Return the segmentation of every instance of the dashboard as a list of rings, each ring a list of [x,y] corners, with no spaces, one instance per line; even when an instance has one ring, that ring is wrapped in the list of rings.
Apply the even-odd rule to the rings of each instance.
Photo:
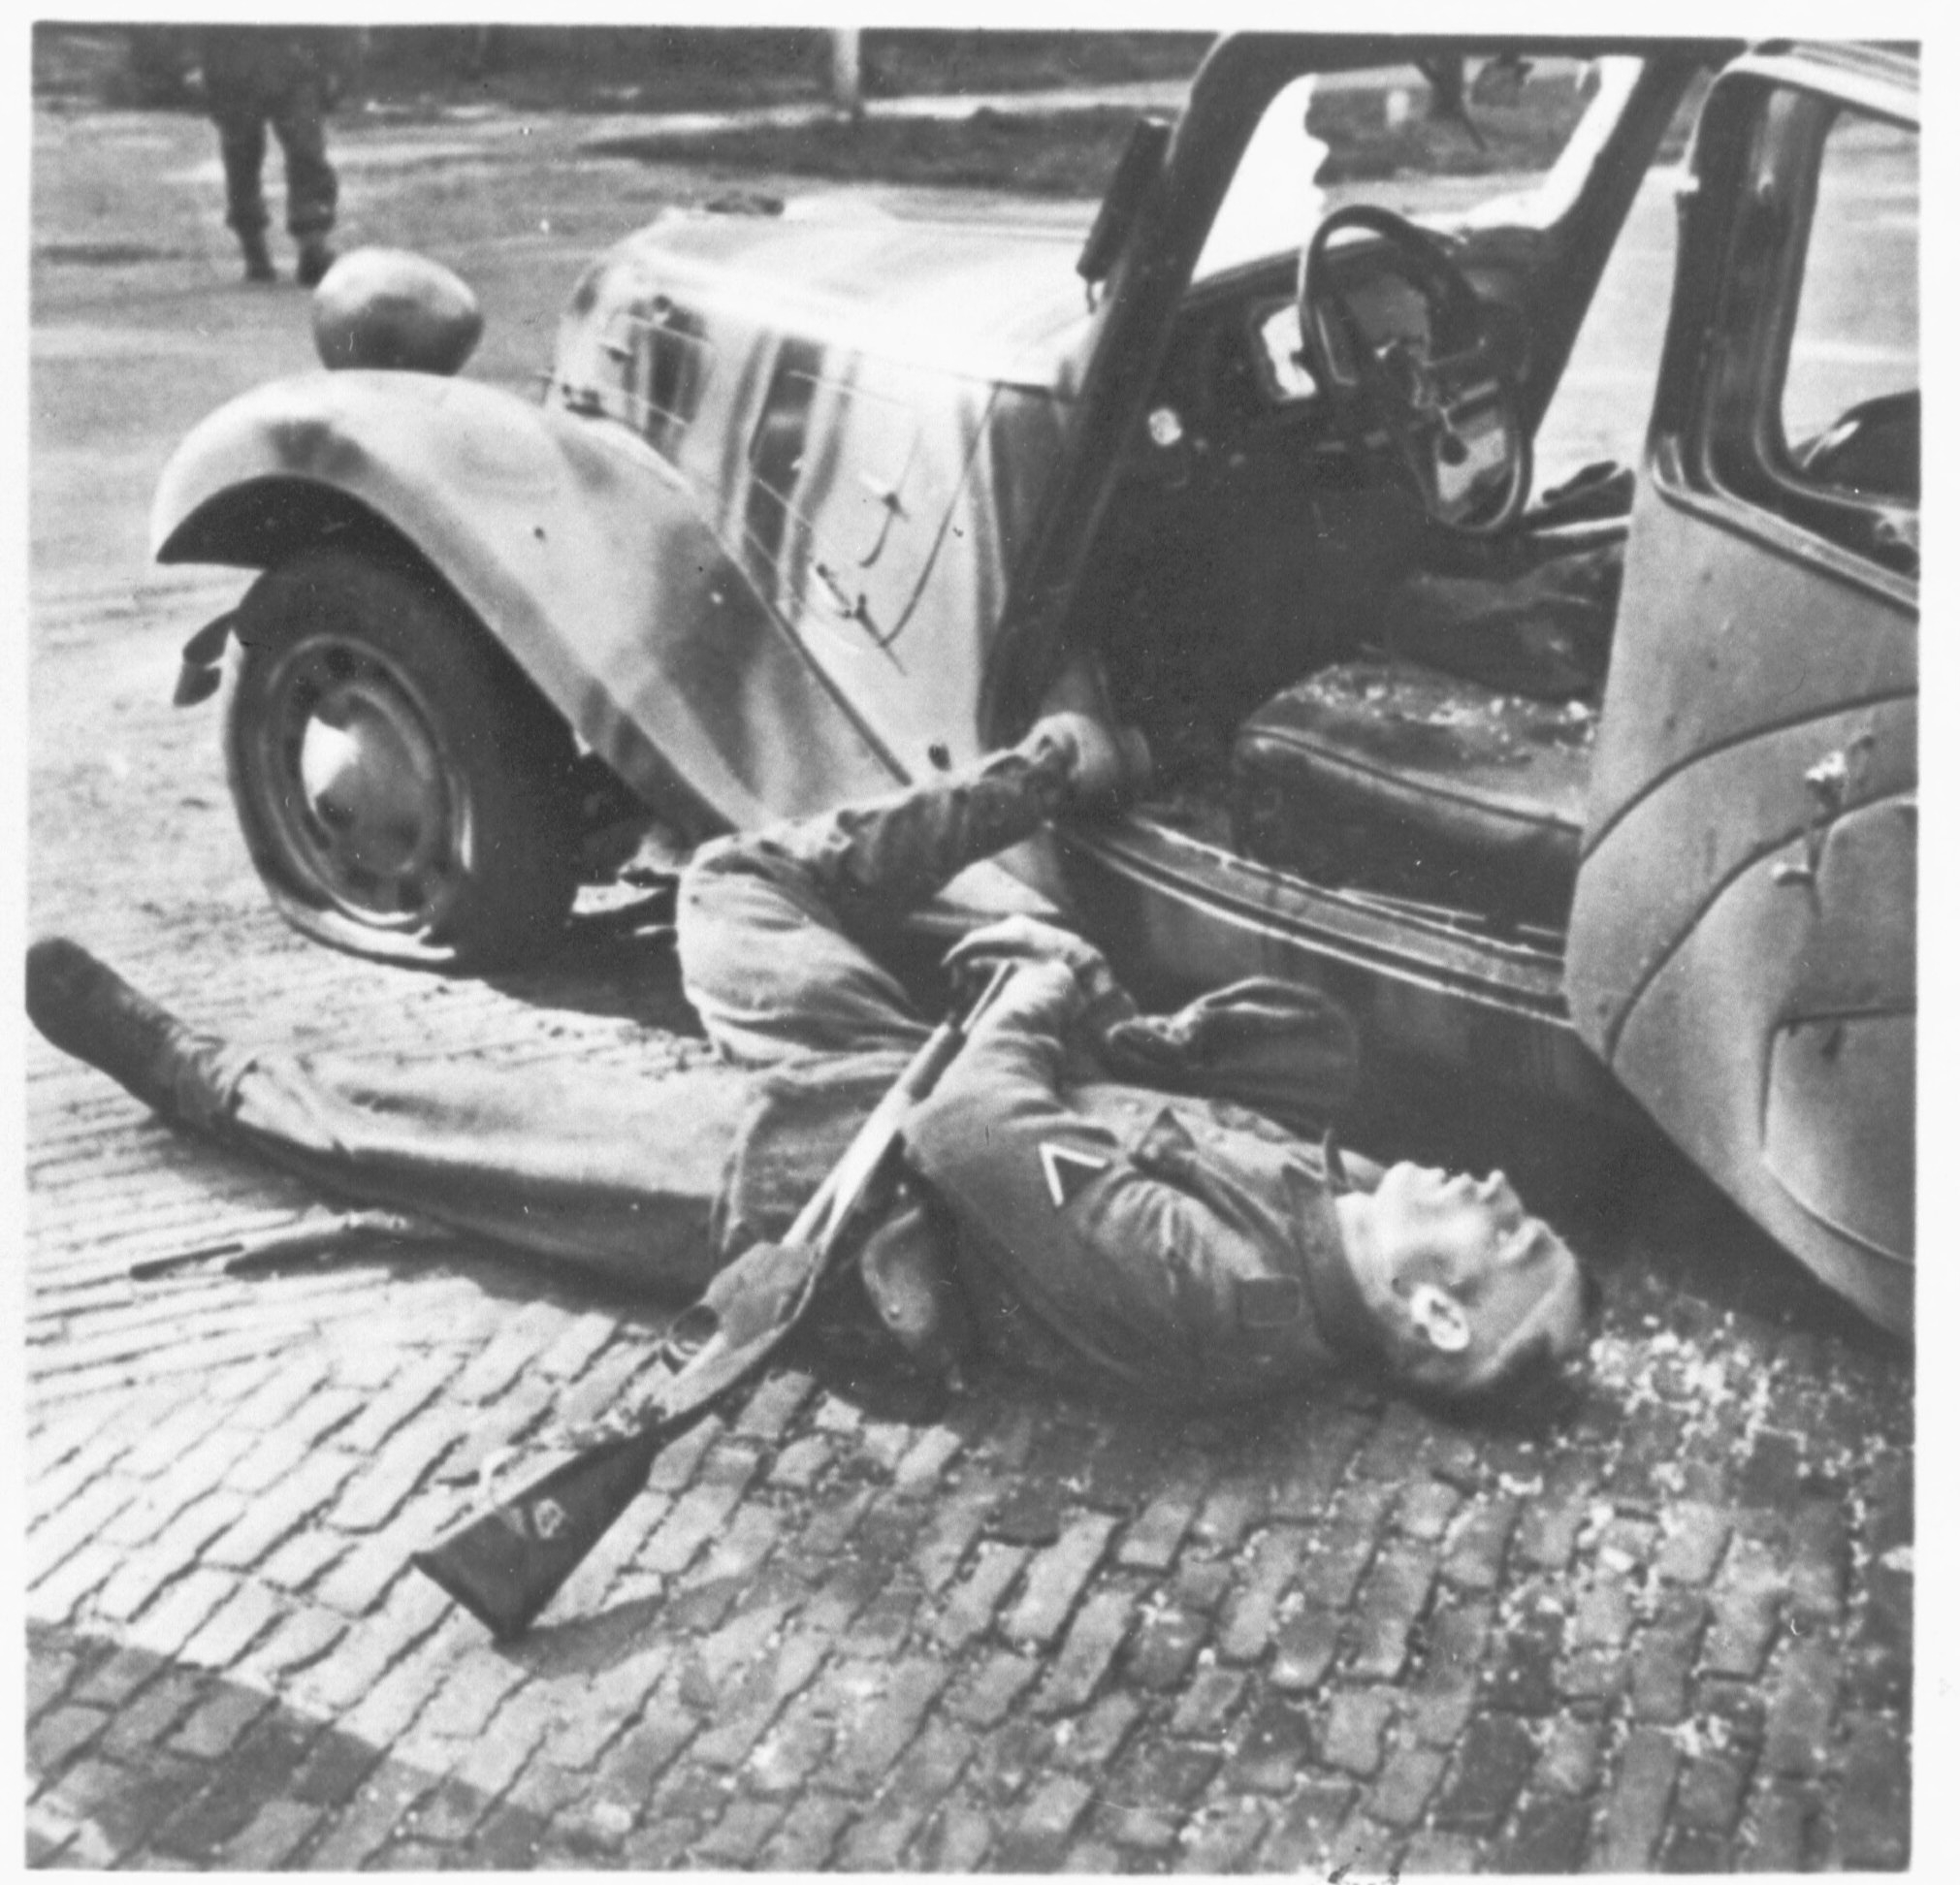
[[[1268,258],[1208,278],[1195,290],[1181,313],[1152,404],[1148,437],[1159,449],[1169,441],[1252,444],[1280,432],[1298,449],[1338,445],[1313,374],[1301,357],[1297,257]],[[1358,243],[1341,255],[1340,291],[1362,331],[1378,346],[1400,340],[1426,352],[1461,348],[1467,336],[1437,333],[1430,299],[1377,248]],[[1488,263],[1466,267],[1485,323],[1504,333],[1512,373],[1523,373],[1528,347],[1510,271]],[[1353,369],[1342,335],[1333,335],[1333,367],[1345,379]]]
[[[1257,353],[1265,367],[1269,394],[1278,404],[1311,397],[1319,388],[1303,358],[1298,302],[1290,298],[1275,304],[1260,304],[1248,310],[1248,317],[1257,339]]]
[[[1173,414],[1179,433],[1219,443],[1272,429],[1317,431],[1321,406],[1317,385],[1301,356],[1295,258],[1275,257],[1208,278],[1193,294],[1180,314],[1152,402],[1153,411]]]

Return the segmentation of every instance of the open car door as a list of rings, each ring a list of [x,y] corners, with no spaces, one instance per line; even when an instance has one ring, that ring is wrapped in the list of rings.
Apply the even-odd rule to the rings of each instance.
[[[1633,518],[1566,959],[1571,1014],[1582,1036],[1676,1141],[1792,1253],[1888,1329],[1911,1330],[1913,1230],[1918,468],[1916,60],[1892,52],[1772,48],[1730,66],[1711,89],[1684,199],[1681,264],[1658,401]]]

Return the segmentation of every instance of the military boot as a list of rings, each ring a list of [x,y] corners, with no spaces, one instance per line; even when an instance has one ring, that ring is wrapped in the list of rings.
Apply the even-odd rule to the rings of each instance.
[[[213,1038],[194,1030],[141,994],[86,949],[65,937],[37,940],[26,951],[26,1007],[32,1023],[54,1045],[103,1070],[140,1100],[167,1117],[201,1120],[219,1100],[220,1063],[233,1059]]]
[[[241,245],[243,257],[245,281],[253,283],[269,283],[277,280],[277,273],[263,235],[258,232],[241,236]]]
[[[337,259],[336,252],[322,238],[308,238],[302,240],[295,275],[301,284],[307,287],[316,287]]]

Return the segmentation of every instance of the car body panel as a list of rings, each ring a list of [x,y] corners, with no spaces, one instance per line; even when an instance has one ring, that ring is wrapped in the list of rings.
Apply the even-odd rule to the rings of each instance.
[[[1821,806],[1810,776],[1841,759],[1850,775],[1840,810],[1912,790],[1917,777],[1914,623],[1885,608],[1795,608],[1791,591],[1724,532],[1701,536],[1671,510],[1661,523],[1637,522],[1629,548],[1624,608],[1604,709],[1578,909],[1567,954],[1576,1021],[1612,1065],[1620,1029],[1644,985],[1734,879],[1819,824]],[[1853,673],[1832,682],[1836,665],[1822,651],[1841,647]],[[1607,797],[1642,762],[1650,769],[1623,797]]]
[[[152,512],[152,536],[159,559],[255,562],[265,551],[267,515],[304,513],[312,495],[342,494],[398,529],[513,655],[582,738],[648,797],[671,800],[679,782],[707,821],[750,825],[787,807],[814,807],[890,786],[896,772],[790,640],[740,567],[722,549],[672,467],[637,440],[466,380],[351,371],[279,381],[236,399],[196,428],[167,466]]]
[[[1862,568],[1771,518],[1687,488],[1681,474],[1663,463],[1636,499],[1623,586],[1626,605],[1616,627],[1614,670],[1608,680],[1614,728],[1595,752],[1589,805],[1589,849],[1595,848],[1641,797],[1665,776],[1774,725],[1790,725],[1917,693],[1916,602],[1910,584]]]
[[[1728,885],[1687,933],[1623,1021],[1611,1066],[1685,1151],[1810,1268],[1887,1328],[1911,1330],[1912,1296],[1913,999],[1911,947],[1895,943],[1888,959],[1855,974],[1856,988],[1816,1002],[1807,984],[1814,955],[1855,967],[1866,929],[1855,896],[1875,893],[1891,910],[1912,909],[1914,801],[1906,796],[1870,805],[1830,828],[1813,900],[1787,875],[1812,869],[1802,838],[1765,856]]]
[[[1660,399],[1635,506],[1566,953],[1576,1027],[1674,1139],[1795,1255],[1886,1327],[1908,1332],[1912,1322],[1918,593],[1908,560],[1853,527],[1861,511],[1882,521],[1888,493],[1804,490],[1779,423],[1831,104],[1783,106],[1786,95],[1850,104],[1898,125],[1915,122],[1912,68],[1885,55],[1807,58],[1792,49],[1741,62],[1718,80],[1703,112]]]
[[[668,296],[674,309],[693,309],[710,329],[723,322],[757,323],[812,342],[959,378],[1066,392],[1077,366],[1086,320],[1083,288],[1070,269],[1077,242],[1074,233],[1049,227],[1016,227],[1010,221],[902,220],[868,211],[849,216],[800,218],[669,211],[614,245],[592,265],[573,289],[560,338],[559,376],[577,385],[604,383],[606,363],[576,352],[587,334],[603,332],[648,289]]]
[[[1011,569],[1020,560],[1059,456],[1084,324],[1081,288],[1068,270],[1069,248],[1051,236],[872,220],[812,225],[746,217],[670,215],[616,247],[580,282],[562,326],[549,399],[568,411],[630,429],[675,464],[728,555],[742,563],[779,620],[907,775],[980,751],[978,704]],[[801,800],[776,804],[779,813],[815,809]]]
[[[1350,1007],[1363,1030],[1365,1069],[1384,1087],[1418,1066],[1472,1070],[1477,1084],[1610,1118],[1628,1114],[1627,1102],[1566,1022],[1561,966],[1556,951],[1433,923],[1420,933],[1406,911],[1328,890],[1133,815],[1112,821],[1067,826],[1057,836],[1063,873],[1073,905],[1127,983],[1169,1001],[1244,975],[1271,975],[1319,987]]]

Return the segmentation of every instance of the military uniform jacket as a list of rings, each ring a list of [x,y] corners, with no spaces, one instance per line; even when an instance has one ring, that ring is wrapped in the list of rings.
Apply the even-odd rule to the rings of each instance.
[[[981,1339],[1004,1359],[1079,1378],[1086,1369],[1156,1397],[1196,1404],[1254,1398],[1303,1383],[1372,1345],[1371,1328],[1346,1260],[1322,1161],[1313,1146],[1255,1124],[1237,1108],[1082,1075],[1062,1042],[1082,992],[1066,966],[1042,962],[1021,969],[907,1130],[908,1161],[946,1206],[955,1226],[956,1262]]]

